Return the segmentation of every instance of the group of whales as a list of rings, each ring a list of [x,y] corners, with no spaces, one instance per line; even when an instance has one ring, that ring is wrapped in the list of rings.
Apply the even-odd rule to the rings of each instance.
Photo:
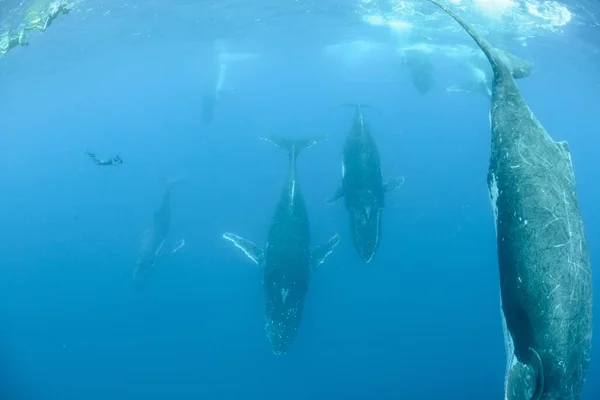
[[[271,221],[266,244],[264,248],[238,235],[228,232],[223,234],[223,238],[230,241],[238,248],[243,251],[250,260],[262,268],[264,289],[266,297],[265,322],[266,333],[275,354],[286,354],[297,333],[302,317],[304,303],[312,270],[322,264],[339,242],[339,234],[333,235],[328,242],[310,251],[310,231],[307,211],[296,176],[296,160],[301,151],[325,139],[324,137],[304,140],[292,140],[272,137],[262,138],[287,152],[289,159],[288,175]],[[353,123],[344,145],[342,169],[342,183],[328,203],[332,203],[344,196],[349,217],[350,227],[354,245],[362,259],[367,263],[371,261],[378,247],[381,228],[381,211],[384,206],[384,193],[400,186],[404,180],[400,177],[385,183],[382,178],[379,155],[376,145],[365,122],[361,106],[357,105]]]
[[[579,399],[590,362],[592,331],[592,279],[590,262],[576,194],[574,171],[567,142],[555,142],[537,120],[522,96],[514,79],[530,76],[531,64],[522,62],[504,51],[495,48],[457,14],[437,0],[424,0],[436,5],[461,25],[483,51],[493,70],[490,93],[491,154],[487,182],[495,223],[500,283],[501,313],[504,331],[507,359],[505,382],[505,400],[532,400]],[[288,175],[269,228],[267,243],[262,247],[233,233],[224,233],[223,238],[231,242],[261,268],[266,299],[265,324],[267,336],[276,354],[285,354],[298,331],[311,271],[323,262],[340,241],[337,234],[311,252],[310,232],[306,208],[296,177],[295,165],[299,153],[324,139],[292,140],[277,138],[263,138],[287,152],[289,159]],[[365,124],[361,107],[357,106],[352,129],[346,141],[343,157],[342,183],[330,202],[344,197],[355,247],[364,261],[371,261],[379,242],[381,210],[384,205],[384,193],[402,184],[402,178],[383,183],[376,147]],[[155,262],[155,256],[173,251],[164,249],[170,211],[170,188],[155,216],[155,223],[147,242],[150,261],[140,258],[143,272]]]
[[[295,337],[301,321],[303,306],[312,270],[322,264],[339,242],[339,235],[335,234],[324,244],[311,251],[309,220],[305,204],[296,175],[296,163],[298,155],[304,150],[326,139],[326,137],[298,140],[273,137],[261,137],[265,140],[284,150],[289,158],[288,173],[268,231],[267,243],[264,248],[234,233],[225,233],[221,236],[235,245],[253,262],[262,268],[266,299],[265,322],[266,332],[275,354],[285,354]],[[333,203],[343,197],[348,211],[351,234],[355,248],[366,264],[371,261],[378,247],[381,233],[381,212],[384,206],[385,193],[394,190],[404,183],[403,177],[386,181],[382,180],[379,152],[364,118],[362,107],[357,104],[353,122],[344,146],[341,185],[327,203]],[[173,183],[169,183],[158,209],[154,214],[153,224],[144,234],[140,254],[134,270],[134,283],[139,288],[143,287],[149,275],[160,259],[181,249],[186,241],[180,240],[172,246],[167,246],[171,215],[171,194]]]

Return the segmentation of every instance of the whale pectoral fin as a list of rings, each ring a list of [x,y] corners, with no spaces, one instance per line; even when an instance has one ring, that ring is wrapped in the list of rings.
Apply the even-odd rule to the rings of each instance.
[[[161,247],[157,250],[156,257],[157,261],[160,261],[171,254],[172,254],[178,251],[185,246],[185,241],[184,239],[180,239],[170,247],[168,249],[164,244],[161,244]]]
[[[333,196],[326,201],[327,204],[332,204],[336,202],[341,198],[344,197],[344,191],[343,186],[340,186],[336,191]]]
[[[322,264],[325,260],[332,252],[339,242],[339,234],[336,234],[331,237],[328,242],[315,248],[312,253],[312,267],[315,268]]]
[[[384,183],[383,188],[386,193],[396,189],[403,185],[405,181],[405,179],[402,175],[401,177],[397,177]]]
[[[174,244],[169,251],[168,254],[172,254],[175,253],[184,247],[186,243],[185,240],[186,239],[181,239],[174,243]]]
[[[507,377],[505,398],[508,400],[536,400],[540,399],[544,388],[544,374],[542,361],[538,353],[534,350],[530,348],[532,355],[530,364],[526,364],[519,361],[510,369]]]
[[[258,265],[261,266],[264,264],[265,255],[264,257],[264,250],[253,242],[231,233],[225,233],[221,236],[225,239],[230,241],[239,249],[251,260]]]

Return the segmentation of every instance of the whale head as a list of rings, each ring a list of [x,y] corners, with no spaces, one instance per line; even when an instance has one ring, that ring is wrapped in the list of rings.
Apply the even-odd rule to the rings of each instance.
[[[274,354],[279,355],[286,354],[296,338],[301,321],[304,301],[304,297],[306,292],[298,287],[289,286],[274,287],[267,292],[267,301],[264,319],[266,335],[271,345]]]
[[[365,263],[369,263],[372,259],[377,249],[379,240],[380,230],[380,219],[381,209],[378,205],[372,204],[361,207],[351,208],[349,213],[350,225],[354,246]]]

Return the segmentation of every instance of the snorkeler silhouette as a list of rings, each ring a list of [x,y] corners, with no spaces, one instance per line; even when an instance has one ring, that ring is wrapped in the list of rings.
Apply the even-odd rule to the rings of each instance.
[[[86,151],[85,154],[86,154],[93,159],[96,165],[103,166],[108,166],[113,165],[122,164],[123,162],[119,155],[117,155],[109,159],[104,160],[97,157],[95,153],[93,153]]]
[[[67,0],[56,0],[49,4],[47,9],[42,13],[46,15],[43,17],[39,15],[34,16],[29,23],[30,24],[25,26],[25,30],[37,29],[40,31],[45,32],[46,30],[57,17],[61,14],[66,15],[70,13],[71,9],[69,5]]]
[[[8,51],[17,46],[27,46],[28,44],[27,40],[24,33],[22,28],[17,34],[11,34],[10,32],[6,32],[0,35],[0,55],[5,55]]]

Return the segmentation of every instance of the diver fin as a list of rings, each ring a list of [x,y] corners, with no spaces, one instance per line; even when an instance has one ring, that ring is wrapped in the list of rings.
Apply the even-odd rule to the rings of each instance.
[[[264,260],[265,258],[264,251],[261,247],[250,241],[234,234],[226,232],[222,236],[223,238],[230,241],[239,249],[244,252],[247,257],[255,263],[260,266],[264,265]]]
[[[295,140],[272,136],[268,137],[261,136],[261,139],[271,143],[280,148],[284,150],[292,159],[296,159],[299,154],[304,150],[318,143],[327,139],[327,137],[323,136],[309,139],[305,139]]]
[[[343,197],[344,197],[344,189],[342,185],[340,185],[332,197],[331,197],[325,202],[328,204],[332,204],[336,202]]]
[[[312,253],[312,267],[315,268],[322,264],[325,260],[332,252],[339,242],[339,234],[336,234],[331,237],[328,242],[315,248]]]
[[[404,176],[400,176],[402,177],[397,177],[388,181],[384,182],[383,187],[385,193],[395,190],[404,184],[405,180]]]
[[[508,400],[536,400],[540,399],[544,389],[544,376],[542,360],[539,355],[534,349],[530,348],[532,354],[531,359],[532,364],[526,364],[518,360],[508,373],[505,390],[506,390],[505,398]]]

